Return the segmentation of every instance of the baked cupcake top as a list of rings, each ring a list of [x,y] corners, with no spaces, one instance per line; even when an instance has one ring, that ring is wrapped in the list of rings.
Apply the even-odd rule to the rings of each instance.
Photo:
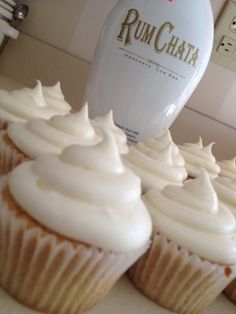
[[[65,149],[61,155],[51,154],[42,155],[35,161],[26,162],[15,168],[9,176],[9,188],[13,197],[23,210],[40,223],[52,230],[69,238],[91,244],[104,249],[122,252],[126,252],[142,248],[147,242],[151,234],[152,224],[149,214],[141,198],[141,188],[140,179],[122,164],[116,143],[111,133],[103,130],[103,141],[94,146],[71,146]]]
[[[138,175],[141,177],[142,185],[144,192],[151,188],[156,188],[161,189],[169,184],[182,185],[182,183],[187,177],[187,172],[185,168],[185,163],[183,158],[180,153],[178,147],[174,143],[172,139],[169,131],[165,131],[161,137],[156,139],[151,139],[144,142],[130,147],[129,152],[123,159],[124,163],[134,171]]]
[[[107,115],[100,117],[95,117],[93,121],[92,119],[92,124],[96,126],[96,125],[100,125],[101,126],[109,129],[113,134],[114,135],[119,148],[119,152],[122,154],[127,154],[129,149],[127,143],[127,138],[125,134],[120,128],[115,125],[113,117],[113,111],[109,111]]]
[[[212,179],[218,176],[220,172],[220,168],[218,164],[217,166],[216,160],[212,153],[212,148],[215,143],[212,143],[205,147],[204,148],[203,143],[201,137],[200,137],[198,142],[196,143],[186,143],[182,145],[178,145],[181,153],[185,160],[186,164],[187,171],[189,176],[193,178],[197,177],[200,173],[201,172],[201,168],[204,168],[209,174]]]
[[[168,239],[178,244],[179,246],[188,250],[192,253],[198,255],[202,258],[218,263],[229,264],[236,264],[236,219],[229,209],[219,202],[215,191],[213,187],[208,174],[205,170],[200,170],[202,171],[198,178],[186,181],[183,187],[171,186],[167,186],[163,191],[151,190],[144,196],[144,200],[151,214],[155,230],[160,233],[165,235]]]
[[[219,200],[224,204],[232,211],[236,218],[236,178],[232,178],[220,177],[213,180],[213,185],[217,193]]]
[[[94,145],[99,142],[101,138],[92,126],[88,117],[88,108],[86,104],[79,113],[69,114],[62,116],[56,115],[48,120],[40,118],[34,118],[29,120],[25,123],[17,122],[13,122],[9,125],[7,133],[12,142],[26,155],[32,159],[34,159],[41,154],[46,153],[61,153],[64,148],[73,144],[77,144],[85,146],[90,145]]]
[[[24,88],[19,90],[11,91],[0,90],[0,118],[9,121],[19,121],[24,122],[33,117],[41,117],[47,119],[55,115],[63,115],[71,111],[71,107],[65,100],[60,88],[60,83],[58,83],[52,87],[42,87],[41,81],[37,81],[36,87],[32,89],[28,88]]]
[[[220,174],[221,177],[236,178],[236,157],[232,158],[234,159],[229,160],[225,160],[218,162],[218,166],[219,165],[221,169]]]

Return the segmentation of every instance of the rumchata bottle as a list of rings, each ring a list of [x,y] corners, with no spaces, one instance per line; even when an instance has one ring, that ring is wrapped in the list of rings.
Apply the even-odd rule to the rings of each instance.
[[[124,130],[128,137],[129,143],[134,143],[149,137],[157,137],[163,129],[169,128],[193,92],[205,72],[212,50],[214,28],[210,0],[120,0],[110,14],[102,30],[95,54],[87,87],[86,98],[90,107],[90,113],[92,117],[105,114],[112,108],[116,124]]]

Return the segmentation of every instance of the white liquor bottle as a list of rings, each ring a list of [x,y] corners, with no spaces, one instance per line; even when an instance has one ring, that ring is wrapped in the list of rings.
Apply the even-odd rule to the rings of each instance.
[[[129,143],[134,143],[150,137],[157,137],[165,129],[169,128],[197,86],[205,71],[210,58],[213,42],[213,35],[214,31],[211,5],[209,0],[120,0],[110,14],[103,28],[95,54],[86,93],[86,98],[90,107],[91,116],[106,114],[111,108],[114,112],[115,123],[124,130],[128,137]]]

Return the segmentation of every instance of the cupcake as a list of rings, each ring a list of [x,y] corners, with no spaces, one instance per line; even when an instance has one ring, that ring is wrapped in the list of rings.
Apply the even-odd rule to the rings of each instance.
[[[145,192],[149,189],[153,188],[162,189],[168,184],[179,185],[181,186],[187,177],[187,173],[184,160],[180,153],[178,148],[173,141],[169,131],[165,131],[162,136],[156,139],[151,139],[130,147],[128,154],[124,156],[123,160],[126,166],[133,170],[141,179],[143,192]]]
[[[186,163],[186,167],[188,174],[189,178],[196,178],[200,173],[202,168],[204,168],[209,174],[211,179],[213,179],[218,176],[220,172],[220,168],[218,164],[217,166],[216,160],[213,154],[212,153],[212,148],[215,143],[212,143],[205,147],[203,145],[201,137],[200,137],[198,142],[196,143],[186,143],[182,145],[178,145],[181,153],[184,158]]]
[[[120,128],[115,125],[113,117],[113,111],[109,111],[107,115],[100,117],[95,117],[93,121],[92,119],[92,123],[94,126],[98,125],[108,129],[112,132],[115,137],[116,141],[118,145],[119,151],[122,154],[127,154],[129,150],[127,143],[127,138],[125,134]]]
[[[223,204],[229,208],[236,218],[236,178],[231,178],[219,177],[214,180],[213,183],[215,189],[219,198],[219,199],[222,203]],[[235,280],[226,288],[225,292],[226,296],[234,303],[236,304],[236,280]],[[229,173],[229,169],[227,169],[226,173],[228,174]]]
[[[16,121],[25,122],[31,118],[36,117],[41,117],[47,119],[55,115],[64,115],[71,111],[71,107],[65,100],[60,88],[60,83],[58,83],[52,87],[43,87],[40,81],[37,81],[36,87],[32,89],[28,88],[24,88],[19,90],[12,91],[0,90],[0,129],[6,129],[9,122]]]
[[[236,220],[231,211],[219,202],[207,172],[204,169],[198,178],[186,181],[183,187],[167,186],[162,191],[156,190],[150,190],[144,197],[144,201],[149,210],[153,221],[154,229],[151,248],[129,271],[129,277],[134,284],[142,293],[155,302],[168,309],[181,314],[190,314],[201,313],[224,289],[235,277],[234,268],[236,264]]]
[[[225,160],[218,162],[219,167],[220,165],[221,170],[219,176],[221,177],[236,178],[236,157],[232,158],[234,159],[229,160]]]
[[[48,120],[41,118],[35,118],[31,119],[25,123],[19,122],[12,122],[9,126],[7,130],[0,131],[0,174],[5,174],[11,171],[16,166],[25,160],[34,159],[38,156],[45,153],[61,153],[64,148],[70,145],[76,144],[86,146],[95,145],[103,139],[97,123],[89,120],[88,113],[88,106],[86,103],[80,112],[72,114],[72,113],[62,116],[54,116]],[[125,145],[121,145],[120,136],[117,136],[118,132],[117,130],[112,130],[112,132],[118,145],[120,154],[124,152]],[[107,129],[111,129],[108,125]],[[104,126],[106,128],[105,123]]]
[[[38,156],[45,153],[53,153],[60,154],[64,148],[70,145],[77,144],[85,146],[94,145],[101,141],[101,137],[92,126],[88,117],[88,108],[86,104],[80,112],[72,114],[72,113],[62,116],[56,115],[48,120],[41,118],[32,118],[25,123],[19,122],[14,122],[10,123],[8,129],[0,131],[0,174],[6,174],[23,161],[35,159]]]
[[[0,228],[1,232],[0,243],[0,283],[4,290],[20,302],[41,312],[63,314],[80,313],[90,308],[106,294],[119,278],[148,248],[152,225],[149,214],[141,198],[141,188],[140,179],[122,164],[119,152],[112,134],[103,130],[103,141],[93,146],[80,146],[76,145],[66,148],[60,155],[52,154],[42,155],[35,160],[23,163],[17,167],[6,177],[0,179],[1,187]]]

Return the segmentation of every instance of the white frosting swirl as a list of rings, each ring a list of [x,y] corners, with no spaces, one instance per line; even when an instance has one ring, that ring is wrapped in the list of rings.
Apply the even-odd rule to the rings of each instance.
[[[183,181],[187,178],[187,172],[185,168],[185,163],[183,158],[180,154],[178,148],[173,142],[169,131],[166,131],[160,138],[148,140],[143,143],[139,143],[135,146],[130,147],[129,153],[123,158],[124,163],[134,171],[138,175],[141,177],[142,185],[144,192],[151,188],[156,188],[160,189],[164,188],[167,184],[182,185]]]
[[[201,257],[214,262],[226,264],[236,264],[236,220],[232,213],[223,205],[219,202],[215,191],[213,187],[208,174],[205,170],[201,170],[202,172],[197,179],[186,181],[183,187],[167,186],[163,191],[151,190],[144,196],[144,200],[150,211],[156,231],[165,235],[168,239],[173,241],[180,246]]]
[[[225,160],[218,162],[219,167],[220,165],[221,170],[220,175],[221,177],[236,178],[236,157],[232,158],[234,159],[229,160]]]
[[[58,82],[53,86],[42,86],[43,95],[48,106],[55,109],[56,110],[66,113],[69,113],[71,110],[71,106],[66,102],[63,94],[61,88],[61,86],[60,82]]]
[[[200,174],[201,170],[201,168],[203,168],[208,171],[209,175],[213,179],[218,176],[220,171],[220,167],[217,165],[216,160],[212,153],[212,148],[215,143],[212,143],[205,147],[203,145],[201,137],[200,137],[198,142],[196,143],[185,143],[184,145],[180,145],[179,148],[181,153],[185,160],[188,174],[191,177],[196,177]]]
[[[76,144],[85,146],[94,145],[101,141],[101,137],[97,135],[88,118],[88,108],[86,104],[80,112],[63,116],[53,116],[51,119],[47,120],[40,118],[31,119],[25,123],[17,122],[11,123],[8,129],[8,135],[12,142],[25,154],[32,159],[34,159],[41,154],[46,153],[61,153],[64,148],[70,145]]]
[[[116,140],[119,150],[120,153],[123,154],[127,154],[129,149],[127,143],[127,138],[125,134],[120,128],[115,125],[113,117],[113,111],[109,111],[108,114],[102,117],[95,117],[93,122],[92,120],[93,125],[99,125],[103,127],[108,128],[113,134]]]
[[[24,122],[33,117],[41,117],[47,119],[55,115],[63,115],[70,112],[71,108],[69,104],[64,100],[64,97],[60,89],[59,83],[52,87],[42,87],[41,82],[37,81],[36,87],[32,89],[28,88],[24,88],[19,90],[11,91],[0,90],[0,118],[9,121],[19,121]]]
[[[213,180],[213,185],[217,193],[219,200],[232,211],[236,218],[236,178],[230,178],[220,177]]]
[[[78,146],[71,146],[65,149],[60,156],[52,154],[42,155],[35,161],[23,163],[12,171],[9,177],[9,187],[12,195],[18,204],[31,216],[49,229],[72,239],[85,242],[109,250],[126,252],[138,249],[146,244],[151,234],[152,225],[150,217],[141,197],[140,179],[122,164],[118,150],[113,136],[103,130],[103,141],[97,145],[88,147]]]

